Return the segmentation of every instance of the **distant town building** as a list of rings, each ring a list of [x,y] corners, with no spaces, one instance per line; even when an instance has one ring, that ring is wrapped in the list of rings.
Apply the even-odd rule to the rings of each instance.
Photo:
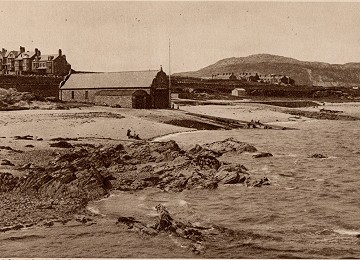
[[[231,80],[237,80],[237,78],[234,73],[230,73],[226,72],[228,73],[222,73],[212,74],[211,78],[209,77],[203,79],[214,79]]]
[[[63,76],[68,74],[71,69],[71,65],[67,62],[65,54],[64,56],[60,48],[57,54],[49,55],[41,55],[41,52],[36,47],[34,51],[25,51],[25,47],[20,46],[20,51],[7,51],[4,47],[0,53],[0,74],[21,75],[37,74],[48,75]]]
[[[214,73],[209,77],[201,77],[201,79],[225,80],[239,80],[251,82],[255,82],[271,84],[275,84],[280,85],[278,84],[287,85],[293,85],[296,83],[295,82],[290,76],[273,74],[261,74],[257,72],[243,72],[235,74],[236,73],[230,72],[224,72],[222,73]]]
[[[39,74],[47,74],[60,75],[64,75],[68,74],[71,68],[66,59],[66,56],[62,54],[62,50],[60,49],[59,49],[57,54],[47,55],[41,55],[40,51],[38,51],[39,55],[36,56],[32,63],[33,71]]]
[[[250,72],[241,72],[243,73],[239,73],[236,75],[237,79],[245,81],[251,81],[251,77],[253,77],[257,74],[256,73]]]
[[[233,88],[231,95],[233,96],[242,97],[246,96],[246,90],[242,88],[235,88],[234,90]]]
[[[4,71],[4,74],[15,74],[15,60],[19,53],[20,52],[16,51],[12,50],[14,51],[7,51],[4,56],[3,62],[3,66],[2,70]],[[21,47],[20,48],[21,50]]]
[[[80,73],[70,74],[68,78],[60,84],[59,94],[59,98],[64,101],[68,101],[83,102],[109,106],[137,108],[170,108],[170,102],[169,83],[167,74],[162,70],[115,72],[111,73]]]
[[[26,53],[24,48],[22,53],[21,51],[20,54],[16,57],[15,62],[15,74],[16,74],[20,75],[24,73],[29,73],[29,75],[32,71],[32,62],[34,59],[36,55],[36,52],[29,52],[28,50]]]

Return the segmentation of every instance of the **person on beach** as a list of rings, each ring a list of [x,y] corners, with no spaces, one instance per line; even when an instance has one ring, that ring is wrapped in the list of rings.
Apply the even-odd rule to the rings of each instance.
[[[131,130],[129,128],[127,131],[127,136],[129,140],[131,137]]]
[[[141,140],[141,138],[140,138],[138,133],[137,135],[135,131],[134,130],[134,135],[132,137],[137,140]]]

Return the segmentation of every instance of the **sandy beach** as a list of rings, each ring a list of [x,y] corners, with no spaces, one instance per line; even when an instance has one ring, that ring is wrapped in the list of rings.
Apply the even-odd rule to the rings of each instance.
[[[344,115],[358,116],[359,103],[331,104],[316,108],[302,108],[292,109],[252,103],[247,104],[184,106],[179,110],[139,110],[93,106],[73,108],[67,110],[39,109],[0,112],[0,140],[2,204],[1,239],[6,239],[13,236],[28,236],[24,233],[16,233],[25,230],[32,236],[43,236],[41,228],[51,228],[54,237],[49,240],[58,241],[57,235],[63,225],[68,228],[70,233],[64,230],[62,235],[79,234],[90,227],[99,235],[104,229],[111,233],[105,236],[113,237],[112,227],[114,220],[113,212],[107,217],[102,216],[101,209],[95,206],[107,197],[118,196],[116,192],[121,191],[124,196],[137,196],[135,191],[147,192],[153,189],[167,193],[171,196],[192,192],[218,189],[220,193],[226,190],[227,185],[233,185],[236,189],[240,187],[261,187],[268,184],[275,190],[284,189],[277,175],[269,170],[269,166],[260,164],[256,155],[273,158],[287,164],[286,158],[293,158],[298,153],[290,140],[309,132],[315,133],[315,126],[332,123],[330,121],[291,115],[288,110],[309,111],[319,113],[321,108],[339,110]],[[118,234],[126,234],[127,224],[136,233],[154,234],[161,240],[164,230],[146,222],[152,220],[146,214],[136,211],[129,205],[122,209],[139,219],[136,229],[128,222],[133,219],[120,218],[126,228],[117,230]],[[193,248],[188,253],[205,254],[206,250],[199,244],[201,240],[213,240],[212,234],[194,232],[191,237],[183,234],[194,228],[193,224],[178,224],[174,223],[177,231],[170,233],[181,238],[188,248]],[[253,120],[278,125],[279,129],[249,128],[229,129],[219,123],[201,116],[206,115],[249,122]],[[128,139],[127,128],[137,133],[142,140]],[[224,241],[235,234],[222,229],[218,229]],[[68,254],[59,254],[64,257],[73,256],[83,257],[88,255],[73,251]],[[282,152],[282,145],[293,147],[290,155]],[[41,249],[39,255],[35,254],[31,256],[56,256]],[[307,156],[322,151],[314,147],[309,149]],[[290,190],[297,190],[294,184],[284,188]],[[17,257],[24,257],[23,252],[19,247]],[[285,126],[300,130],[280,130]],[[133,237],[131,241],[136,245],[140,241]],[[284,176],[293,176],[285,169]],[[263,194],[267,190],[262,187],[259,191]],[[130,249],[130,256],[138,256]],[[272,162],[267,157],[262,162]],[[275,144],[268,140],[277,140]],[[152,212],[154,217],[160,214]],[[96,249],[93,256],[99,253]],[[184,229],[178,230],[179,225]]]

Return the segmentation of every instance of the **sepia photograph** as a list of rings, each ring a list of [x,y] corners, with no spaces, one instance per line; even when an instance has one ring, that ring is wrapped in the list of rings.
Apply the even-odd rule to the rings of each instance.
[[[360,2],[286,1],[0,1],[0,258],[94,258],[259,259],[360,259]]]

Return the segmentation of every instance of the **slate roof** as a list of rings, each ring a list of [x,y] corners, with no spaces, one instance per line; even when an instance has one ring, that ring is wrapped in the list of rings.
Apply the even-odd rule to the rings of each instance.
[[[54,57],[51,59],[50,60],[51,61],[56,59],[59,55],[57,54],[50,54],[48,55],[40,55],[40,59],[38,61],[44,62],[45,61],[49,61],[49,55],[50,56]]]
[[[24,52],[20,54],[19,55],[15,60],[24,60],[22,59],[26,58],[26,56],[29,58],[33,57],[36,53],[34,52],[30,52],[26,51],[28,52]]]
[[[150,70],[146,71],[132,71],[120,72],[98,73],[79,73],[71,74],[69,78],[61,88],[62,90],[69,89],[97,89],[101,88],[105,89],[134,88],[146,88],[151,86],[153,80],[156,76],[159,71],[157,70]]]
[[[8,56],[12,51],[14,53],[15,57],[19,54],[19,51],[13,51],[15,50],[11,51],[7,51],[5,55],[5,57],[9,57]]]

